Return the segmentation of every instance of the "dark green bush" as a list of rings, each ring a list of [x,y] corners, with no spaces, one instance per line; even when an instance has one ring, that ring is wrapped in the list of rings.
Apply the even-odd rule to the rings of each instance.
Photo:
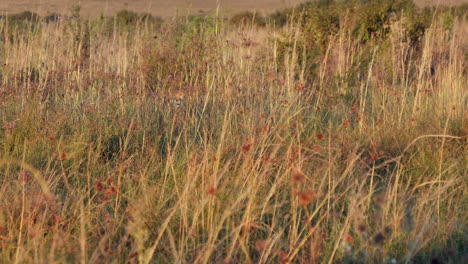
[[[26,11],[16,14],[14,14],[7,16],[8,20],[13,21],[29,21],[29,22],[33,21],[37,21],[41,19],[41,17],[37,14],[30,11]]]
[[[118,12],[115,17],[118,22],[124,24],[132,24],[137,22],[138,18],[138,14],[135,12],[127,10],[122,10]]]
[[[425,34],[426,30],[430,27],[434,13],[433,9],[426,9],[421,10],[413,9],[408,10],[403,14],[404,20],[403,19],[406,36],[408,40],[413,45],[417,45]]]
[[[44,17],[44,21],[48,23],[51,22],[55,22],[59,21],[62,17],[61,15],[56,13],[51,13],[53,14],[50,14]]]
[[[8,15],[3,17],[8,21],[3,29],[10,33],[10,39],[12,39],[12,32],[33,32],[31,33],[37,32],[41,28],[41,24],[42,18],[35,13],[29,11],[25,11],[20,13]]]
[[[305,36],[306,43],[312,48],[319,48],[323,51],[326,47],[328,43],[329,37],[337,33],[340,26],[340,21],[339,12],[340,7],[336,5],[328,8],[321,7],[320,5],[310,7],[304,12],[302,20],[303,31]]]
[[[142,22],[147,22],[151,23],[160,24],[162,23],[162,18],[158,17],[154,17],[150,14],[146,13],[137,13],[133,11],[127,10],[121,10],[115,15],[115,19],[117,23],[119,26],[126,25],[135,25]]]
[[[370,0],[354,6],[352,8],[352,19],[354,24],[354,29],[353,29],[355,37],[362,41],[367,41],[374,37],[381,38],[385,38],[390,31],[389,27],[388,27],[392,20],[400,19],[403,13],[411,14],[412,19],[417,12],[417,9],[412,0]]]
[[[272,25],[278,27],[282,27],[287,24],[289,12],[282,10],[283,11],[279,10],[270,15],[265,19],[267,24]]]
[[[242,12],[235,15],[230,19],[230,23],[237,26],[253,25],[256,26],[265,26],[265,18],[257,13],[250,12],[248,11],[244,11],[246,12]]]
[[[301,28],[299,38],[288,36],[276,40],[278,44],[277,67],[282,67],[286,58],[291,57],[294,49],[297,60],[296,67],[305,68],[304,78],[311,84],[318,76],[318,66],[322,63],[331,41],[335,40],[341,34],[352,39],[354,44],[358,44],[361,55],[358,56],[359,60],[354,61],[346,73],[341,73],[341,76],[326,76],[334,80],[334,84],[346,87],[358,81],[362,76],[355,74],[365,71],[371,61],[375,47],[379,47],[379,52],[376,56],[387,56],[389,48],[389,38],[393,24],[400,20],[402,27],[404,40],[417,50],[427,30],[432,24],[434,15],[439,15],[434,8],[420,9],[410,0],[349,0],[339,1],[325,0],[305,3],[295,8],[279,11],[268,17],[267,21],[271,25],[277,26],[291,23]],[[449,29],[453,22],[451,14],[446,14],[441,16],[443,26]],[[419,52],[413,55],[418,56]]]

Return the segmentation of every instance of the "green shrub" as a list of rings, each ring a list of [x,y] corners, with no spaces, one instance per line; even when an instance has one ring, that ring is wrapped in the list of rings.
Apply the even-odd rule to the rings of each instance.
[[[256,26],[265,26],[265,18],[262,16],[258,14],[253,12],[245,11],[246,12],[242,12],[235,15],[230,19],[230,23],[237,26],[253,25]]]
[[[289,12],[284,10],[280,11],[278,10],[270,15],[265,19],[267,24],[272,25],[278,27],[282,27],[287,24],[288,20]]]
[[[137,13],[133,11],[127,10],[121,10],[115,15],[115,19],[118,25],[121,26],[126,25],[130,25],[134,26],[139,23],[142,22],[146,22],[158,24],[161,24],[163,20],[159,17],[154,17],[150,14],[146,13]]]
[[[323,50],[325,49],[328,43],[329,37],[336,34],[340,26],[339,7],[335,6],[329,8],[324,8],[319,6],[315,6],[307,9],[304,14],[303,21],[303,31],[305,35],[306,42],[312,47],[317,47]]]
[[[219,19],[211,16],[193,15],[194,16],[189,16],[185,18],[179,18],[176,23],[176,35],[187,35],[191,37],[197,35],[209,34],[216,33],[216,29],[219,24]]]
[[[56,22],[62,18],[61,14],[53,13],[44,17],[44,21],[48,23],[51,22]]]
[[[27,21],[31,22],[32,21],[36,21],[40,20],[41,17],[37,14],[30,11],[25,11],[20,13],[7,16],[7,18],[11,21]]]
[[[5,22],[5,25],[2,30],[10,33],[10,39],[14,36],[11,35],[12,32],[29,32],[33,33],[37,32],[41,28],[41,24],[42,18],[35,13],[29,11],[25,11],[20,13],[4,16],[8,22]]]
[[[403,25],[405,32],[406,37],[409,42],[413,45],[417,45],[425,34],[426,30],[430,27],[434,13],[434,9],[427,8],[420,10],[416,9],[409,9],[404,12],[402,16]]]
[[[452,29],[454,25],[455,16],[454,15],[453,8],[452,10],[448,10],[441,14],[441,23],[444,29],[448,30],[452,30]]]
[[[126,10],[122,10],[118,12],[115,17],[118,22],[124,24],[129,24],[136,23],[138,19],[138,14],[132,11]]]
[[[355,24],[354,27],[354,35],[360,40],[365,42],[375,37],[381,38],[385,38],[391,30],[388,27],[392,20],[400,18],[403,12],[409,13],[413,16],[416,12],[416,5],[410,0],[386,0],[382,1],[372,0],[353,7],[353,19]]]

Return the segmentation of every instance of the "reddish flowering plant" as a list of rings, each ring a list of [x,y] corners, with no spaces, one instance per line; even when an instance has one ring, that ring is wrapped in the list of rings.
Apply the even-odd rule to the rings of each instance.
[[[105,201],[107,201],[112,197],[117,194],[118,190],[117,187],[113,186],[109,186],[108,188],[104,190],[104,194],[103,199]]]
[[[215,195],[217,192],[217,188],[213,186],[208,186],[206,190],[207,194],[211,195]]]
[[[351,243],[354,242],[354,238],[350,235],[346,235],[344,238],[344,239],[347,243]]]
[[[325,136],[321,133],[319,133],[318,135],[317,133],[317,138],[318,140],[322,140],[324,137]]]
[[[58,160],[61,161],[65,161],[67,158],[67,154],[64,152],[63,152],[59,155]]]
[[[299,205],[305,207],[315,199],[315,192],[311,191],[307,191],[305,192],[301,192],[297,194],[298,198]]]
[[[265,250],[266,248],[267,250],[268,245],[268,241],[266,240],[259,240],[255,242],[255,247],[257,251],[261,252]]]
[[[278,254],[279,261],[281,264],[285,264],[290,263],[290,259],[287,253],[282,251],[281,250]]]
[[[344,128],[348,128],[351,121],[348,119],[344,120],[343,120],[342,124]]]
[[[109,176],[106,180],[106,183],[110,185],[112,184],[114,180],[110,177]]]
[[[293,172],[291,179],[293,183],[302,183],[304,182],[306,178],[304,174],[298,170],[297,170]]]
[[[306,87],[306,85],[302,82],[298,82],[296,85],[296,90],[300,92],[304,91]]]
[[[241,147],[241,149],[245,152],[246,152],[250,151],[252,144],[246,144]]]
[[[249,222],[245,224],[244,223],[243,230],[248,232],[252,232],[256,230],[258,226],[254,223],[256,222]]]
[[[103,191],[104,187],[104,184],[101,182],[99,181],[95,183],[95,187],[98,192],[99,192]]]
[[[105,192],[105,195],[108,197],[115,195],[117,192],[117,188],[115,186],[111,186],[107,188]]]

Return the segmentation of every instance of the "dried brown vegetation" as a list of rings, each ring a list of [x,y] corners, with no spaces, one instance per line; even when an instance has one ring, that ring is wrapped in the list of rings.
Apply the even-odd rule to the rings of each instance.
[[[25,21],[16,24],[0,19],[0,263],[372,263],[462,261],[466,250],[467,101],[468,21],[447,13],[435,15],[419,37],[412,37],[407,15],[389,17],[378,30],[365,37],[352,26],[353,13],[339,13],[339,27],[323,37],[320,24],[303,23],[294,17],[283,27],[236,26],[215,17],[182,18],[164,22],[140,19],[132,23],[108,23],[104,20],[85,20],[77,15],[54,23]]]

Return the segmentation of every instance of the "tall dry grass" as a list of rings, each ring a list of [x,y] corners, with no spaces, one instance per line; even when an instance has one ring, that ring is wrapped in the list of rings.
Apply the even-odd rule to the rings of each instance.
[[[353,39],[350,31],[344,27],[327,44],[326,53],[315,62],[318,67],[312,70],[306,60],[299,27],[292,25],[282,28],[232,27],[219,20],[204,21],[201,27],[178,21],[169,22],[156,31],[144,22],[131,29],[71,19],[56,23],[40,23],[37,27],[16,28],[1,19],[0,116],[3,127],[0,131],[0,263],[387,263],[446,261],[459,262],[466,259],[467,92],[467,22],[460,19],[449,31],[435,21],[419,45],[414,46],[405,40],[401,21],[393,21],[388,40],[371,45]],[[284,49],[280,44],[286,40],[293,44]]]

